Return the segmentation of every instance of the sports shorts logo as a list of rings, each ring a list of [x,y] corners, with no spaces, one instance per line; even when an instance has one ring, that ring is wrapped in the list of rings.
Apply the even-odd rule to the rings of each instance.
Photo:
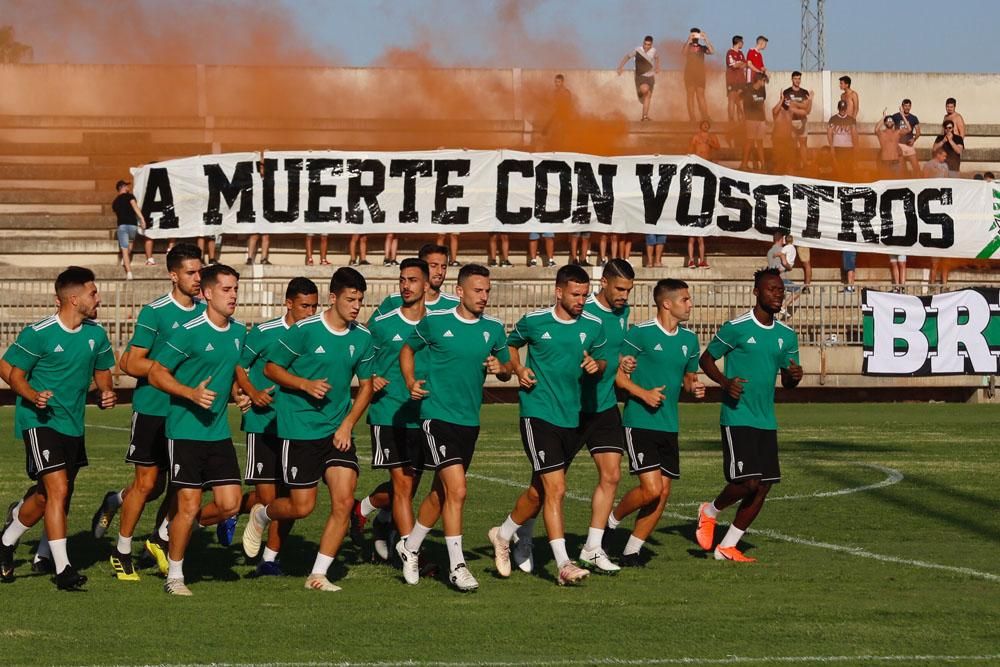
[[[439,452],[442,457],[446,455],[446,448],[443,444],[438,447]]]
[[[551,339],[551,335],[546,330],[541,337],[542,340],[549,340]]]
[[[263,464],[259,461],[256,465],[256,469],[258,474],[262,474]]]
[[[133,444],[129,446],[129,455],[135,454],[134,453],[136,448],[134,444]]]
[[[319,346],[315,349],[314,353],[317,354],[325,354],[325,350],[321,344],[320,346]]]
[[[180,469],[180,465],[176,463],[173,467],[173,474],[175,478],[178,474]]]
[[[748,344],[756,344],[756,341],[754,337],[752,335],[747,341]]]
[[[213,345],[210,343],[208,343],[205,349],[206,352],[211,351],[215,350],[214,349]]]
[[[50,455],[50,450],[46,449],[47,450],[43,450],[42,454],[47,464],[48,461],[49,463]]]
[[[398,342],[403,340],[401,336],[398,333],[394,335],[394,336],[392,339],[393,342]]]
[[[744,464],[742,461],[738,461],[737,464],[738,469],[741,474],[744,466]]]
[[[297,475],[298,469],[295,465],[291,469],[291,474],[293,479],[295,479]]]
[[[642,465],[644,460],[644,453],[640,451],[637,455],[638,461],[640,465]]]
[[[386,459],[388,459],[390,455],[390,449],[388,448],[383,448],[384,455]]]
[[[449,330],[445,330],[447,331],[443,334],[443,337],[454,337],[453,333]]]
[[[546,458],[545,451],[539,451],[538,453],[538,457],[540,461],[540,462],[544,463]]]

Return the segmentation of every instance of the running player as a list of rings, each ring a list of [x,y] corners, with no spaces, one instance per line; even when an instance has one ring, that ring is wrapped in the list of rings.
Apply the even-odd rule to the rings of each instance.
[[[124,461],[135,466],[135,475],[129,486],[119,491],[108,491],[93,518],[91,529],[96,539],[104,536],[117,510],[122,508],[117,546],[109,558],[112,570],[119,580],[134,581],[139,578],[132,561],[132,542],[134,531],[146,504],[158,498],[165,489],[168,477],[169,459],[164,428],[171,397],[150,385],[147,377],[155,355],[163,349],[172,333],[205,311],[205,306],[198,298],[200,291],[201,250],[190,244],[178,244],[167,253],[166,264],[172,284],[172,290],[142,307],[136,321],[134,334],[120,363],[122,370],[137,379],[134,393],[130,443]],[[169,491],[160,506],[154,532],[146,542],[146,550],[156,561],[165,576],[167,568],[167,532],[166,517],[174,494]]]
[[[554,307],[529,313],[520,319],[508,339],[512,369],[519,379],[520,428],[523,446],[531,464],[533,473],[530,485],[517,500],[514,508],[501,525],[490,529],[488,536],[494,548],[497,572],[503,578],[511,574],[509,545],[517,529],[543,510],[549,542],[559,570],[557,582],[561,585],[579,582],[590,573],[570,561],[566,549],[562,503],[566,490],[566,470],[581,445],[577,431],[580,422],[581,402],[581,380],[584,375],[599,376],[605,369],[606,363],[603,357],[606,340],[601,319],[585,311],[584,307],[589,291],[589,277],[582,267],[569,265],[559,268],[556,278]],[[517,348],[528,346],[525,364],[521,364]]]
[[[448,249],[442,245],[426,244],[418,252],[418,259],[424,260],[428,264],[429,277],[424,299],[427,312],[434,312],[451,310],[459,304],[459,298],[452,294],[442,291],[442,287],[446,279],[449,262]],[[378,316],[392,311],[403,305],[404,301],[401,293],[397,292],[386,296],[373,314],[369,324]]]
[[[289,487],[289,497],[279,497],[267,505],[259,504],[253,507],[243,534],[243,549],[248,557],[256,557],[260,550],[262,536],[272,520],[295,520],[307,517],[315,507],[320,479],[326,483],[330,495],[331,509],[322,534],[312,570],[305,582],[306,589],[334,592],[341,589],[328,580],[327,574],[347,533],[358,475],[360,470],[352,430],[367,408],[372,396],[374,348],[369,330],[356,322],[367,286],[364,277],[352,267],[341,267],[333,274],[330,285],[330,307],[323,312],[300,321],[270,346],[264,375],[281,388],[276,397],[277,432],[282,441],[283,482]],[[349,386],[356,375],[360,386],[352,405]]]
[[[690,319],[692,306],[688,285],[681,280],[663,279],[657,282],[653,294],[656,311],[655,318],[632,327],[625,338],[623,348],[636,356],[635,370],[630,373],[623,366],[618,369],[616,384],[628,393],[624,408],[625,439],[628,446],[631,473],[638,476],[639,484],[624,495],[608,519],[608,529],[614,529],[626,516],[638,511],[636,522],[619,562],[624,566],[644,566],[640,550],[661,517],[670,493],[672,480],[680,477],[678,442],[678,401],[682,389],[699,398],[704,398],[705,387],[698,379],[699,344],[696,334],[680,325]]]
[[[174,514],[169,523],[168,573],[163,589],[169,594],[187,596],[192,594],[184,582],[183,561],[194,521],[201,526],[215,525],[237,514],[240,502],[240,472],[229,425],[227,407],[247,331],[244,324],[232,318],[237,303],[239,274],[227,265],[215,264],[201,269],[201,288],[206,304],[205,312],[179,327],[153,356],[147,376],[149,384],[170,396],[165,426],[172,484],[176,495]],[[203,488],[212,488],[213,501],[201,507]]]
[[[288,283],[285,294],[286,313],[280,317],[256,325],[248,333],[237,373],[245,372],[253,390],[250,394],[253,407],[243,415],[241,428],[246,434],[247,453],[244,482],[254,486],[254,490],[244,494],[241,503],[241,513],[246,514],[258,503],[269,504],[279,495],[287,496],[288,491],[283,482],[281,472],[281,441],[277,434],[277,416],[272,404],[275,385],[264,376],[264,367],[272,346],[296,323],[315,314],[318,306],[318,289],[314,282],[304,277],[296,277]],[[283,574],[277,561],[281,543],[291,529],[293,522],[274,522],[270,527],[262,556],[256,567],[256,576],[279,576]]]
[[[510,380],[505,330],[501,321],[484,314],[491,288],[489,270],[481,265],[467,264],[459,271],[457,287],[460,304],[453,310],[426,314],[400,351],[400,370],[412,398],[421,401],[420,414],[426,447],[425,460],[435,473],[432,489],[421,504],[416,521],[408,537],[398,541],[396,549],[402,561],[404,578],[409,585],[419,583],[419,549],[430,530],[441,516],[450,563],[449,580],[459,591],[477,590],[478,582],[466,566],[462,546],[462,517],[466,491],[466,472],[471,462],[479,432],[482,385],[488,373],[503,381]],[[413,355],[423,350],[421,364],[427,373],[418,379]]]
[[[59,589],[76,590],[88,580],[70,564],[67,553],[67,512],[79,469],[88,465],[84,439],[84,423],[86,399],[92,377],[100,393],[100,408],[112,408],[116,402],[110,370],[116,361],[105,329],[94,321],[100,302],[94,274],[89,269],[73,266],[60,273],[55,282],[58,309],[56,313],[22,330],[3,358],[11,365],[9,383],[18,397],[15,410],[15,430],[25,441],[27,474],[35,485],[11,510],[0,540],[0,581],[8,583],[14,580],[14,554],[18,539],[42,518],[55,568],[54,581]]]
[[[775,377],[779,372],[784,388],[796,388],[804,373],[798,362],[798,341],[796,333],[774,317],[782,309],[785,287],[779,272],[773,269],[761,269],[754,274],[754,295],[757,302],[751,311],[723,325],[700,357],[700,365],[705,374],[722,388],[721,426],[724,474],[727,484],[714,501],[700,504],[696,535],[699,546],[707,551],[712,549],[717,515],[732,504],[739,503],[735,519],[714,553],[715,559],[742,562],[756,562],[736,548],[740,539],[759,513],[771,486],[780,481],[777,439],[777,426],[774,410]],[[725,372],[719,370],[717,360],[726,357]]]

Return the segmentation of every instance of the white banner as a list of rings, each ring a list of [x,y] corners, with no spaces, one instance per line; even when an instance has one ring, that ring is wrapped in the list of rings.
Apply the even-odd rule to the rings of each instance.
[[[960,179],[905,180],[855,184],[740,172],[691,156],[633,156],[608,158],[569,153],[441,150],[408,153],[278,152],[223,154],[166,161],[132,169],[136,194],[154,238],[185,238],[215,234],[278,233],[348,234],[478,232],[604,232],[698,236],[735,236],[769,241],[776,230],[794,234],[803,246],[864,252],[966,258],[994,256],[1000,249],[1000,192],[987,183]]]

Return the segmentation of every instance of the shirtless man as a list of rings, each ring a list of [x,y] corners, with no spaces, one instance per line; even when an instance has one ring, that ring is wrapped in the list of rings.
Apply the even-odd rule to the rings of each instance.
[[[956,111],[957,100],[951,97],[946,100],[945,106],[946,112],[942,122],[952,121],[954,124],[954,134],[964,138],[966,135],[966,127],[963,116]]]
[[[839,82],[841,93],[841,100],[847,103],[847,109],[846,114],[852,118],[857,119],[860,106],[858,93],[851,88],[852,81],[851,77],[846,75],[839,78]]]
[[[883,109],[881,121],[877,122],[874,127],[874,133],[879,143],[880,149],[878,161],[879,167],[879,176],[883,178],[897,178],[901,177],[900,162],[901,158],[899,144],[900,129],[896,127],[895,123],[892,117],[886,115],[887,109]]]

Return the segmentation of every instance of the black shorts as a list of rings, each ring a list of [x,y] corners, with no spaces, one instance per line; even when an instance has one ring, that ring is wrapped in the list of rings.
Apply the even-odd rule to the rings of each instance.
[[[628,448],[631,474],[639,474],[659,469],[662,475],[674,479],[680,479],[678,433],[646,429],[625,427],[625,438]]]
[[[147,467],[155,466],[163,470],[170,468],[170,463],[165,430],[165,423],[166,417],[133,412],[130,435],[130,442],[125,459],[126,463]]]
[[[478,437],[480,426],[459,425],[439,420],[429,419],[423,421],[422,427],[423,437],[425,445],[426,469],[439,470],[457,464],[461,464],[465,470],[469,469]]]
[[[647,84],[651,95],[655,87],[655,77],[646,77],[635,77],[635,85],[637,97],[640,102],[642,101],[642,93],[639,91],[642,84]]]
[[[31,481],[36,481],[45,474],[64,469],[71,472],[88,465],[88,461],[83,436],[69,436],[47,427],[37,427],[23,430],[22,435],[26,449],[26,472]]]
[[[576,429],[554,425],[542,419],[531,417],[521,417],[520,422],[520,430],[524,449],[535,473],[544,473],[559,469],[567,469],[578,450],[580,440]]]
[[[591,455],[608,452],[621,455],[625,452],[621,416],[617,404],[608,409],[597,413],[580,413],[580,424],[577,429],[579,440],[578,449],[585,444]]]
[[[337,450],[333,445],[332,435],[324,438],[305,440],[283,440],[281,468],[284,482],[288,487],[305,488],[317,486],[324,477],[326,469],[332,467],[345,467],[353,469],[356,474],[360,473],[355,444],[352,437],[350,448],[344,452]]]
[[[178,487],[199,489],[232,484],[239,485],[241,481],[238,462],[232,440],[228,438],[223,440],[207,441],[168,439],[168,448],[170,463],[170,484]]]
[[[280,465],[281,460],[282,440],[273,434],[246,433],[246,445],[247,449],[244,479],[247,484],[255,484],[260,483],[275,484],[283,481]]]
[[[372,449],[372,469],[387,469],[401,467],[411,467],[416,470],[422,470],[427,469],[425,462],[426,445],[422,430],[418,428],[410,428],[403,426],[381,425],[370,425]]]
[[[752,478],[758,478],[763,482],[779,483],[781,478],[778,455],[777,431],[744,426],[721,426],[724,470],[726,482],[737,482]]]

